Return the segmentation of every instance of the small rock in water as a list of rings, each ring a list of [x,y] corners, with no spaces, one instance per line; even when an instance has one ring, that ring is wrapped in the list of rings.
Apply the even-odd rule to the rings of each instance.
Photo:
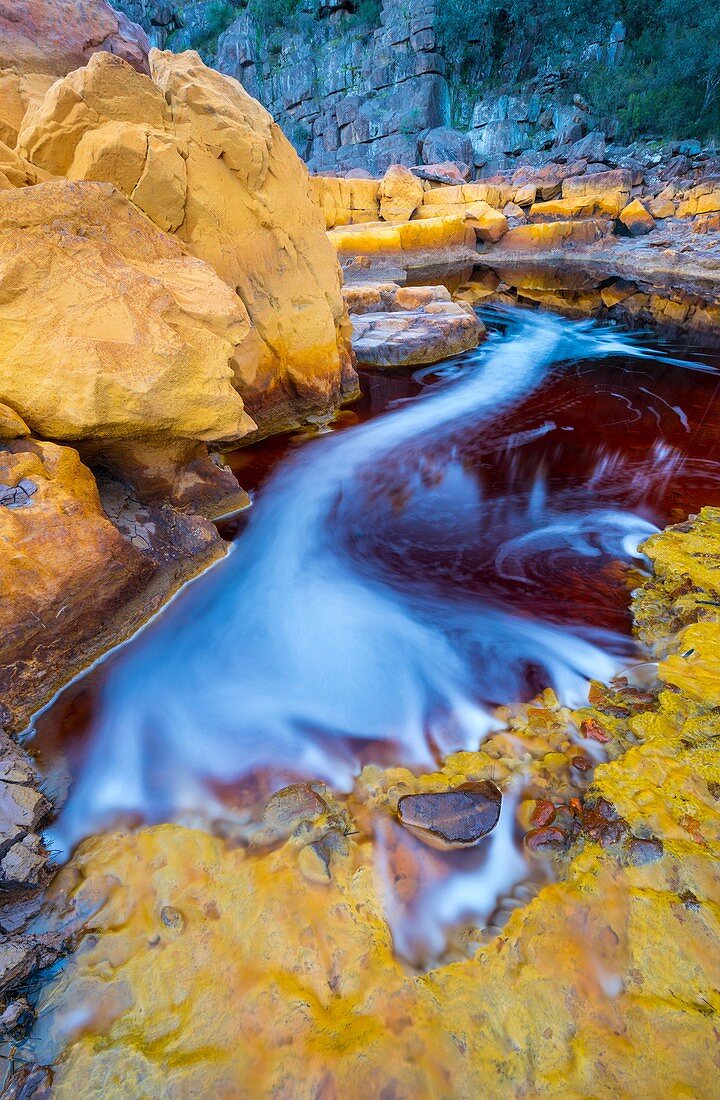
[[[167,905],[162,908],[160,915],[163,924],[171,930],[181,932],[184,926],[184,918],[181,912],[170,905]]]
[[[502,798],[501,791],[490,781],[467,782],[455,788],[435,793],[424,793],[404,796],[398,802],[398,815],[401,822],[429,845],[444,848],[467,847],[476,843],[494,829],[499,820]]]

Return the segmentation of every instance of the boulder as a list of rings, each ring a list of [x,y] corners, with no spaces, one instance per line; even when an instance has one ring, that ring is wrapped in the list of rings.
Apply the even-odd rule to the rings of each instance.
[[[162,232],[110,184],[58,180],[33,187],[0,191],[0,399],[12,406],[35,432],[57,440],[137,438],[212,440],[237,440],[254,428],[233,385],[232,355],[253,334],[244,306],[207,264],[187,254],[179,242]]]
[[[88,655],[88,642],[115,618],[118,603],[139,592],[152,570],[140,552],[127,543],[103,513],[94,479],[73,448],[23,439],[5,442],[0,452],[0,694],[3,703],[0,721],[10,728],[21,728],[33,710],[78,669],[81,658]]]
[[[619,219],[632,236],[640,236],[651,232],[655,227],[655,220],[640,200],[636,199],[622,209]]]
[[[421,140],[421,149],[423,162],[428,165],[434,165],[444,162],[460,163],[467,166],[473,162],[473,147],[468,135],[449,127],[436,127],[425,132]]]
[[[600,131],[592,131],[573,143],[565,152],[567,161],[577,161],[583,159],[589,162],[601,162],[605,161],[606,147],[605,135]]]
[[[626,169],[613,169],[613,170],[579,174],[565,177],[562,181],[562,194],[564,199],[573,199],[586,198],[601,199],[607,195],[615,195],[621,192],[629,198],[633,184],[632,179],[632,173]]]
[[[435,183],[452,185],[460,183],[461,184],[469,178],[471,170],[469,164],[458,162],[444,162],[436,164],[430,164],[423,166],[412,166],[411,171],[420,179]]]
[[[454,303],[449,292],[444,286],[402,287],[392,283],[345,287],[344,293],[353,326],[353,348],[359,363],[380,368],[393,368],[431,364],[477,347],[485,328],[467,303]]]
[[[379,192],[380,206],[380,216],[384,221],[392,223],[408,221],[422,203],[424,191],[422,185],[410,170],[400,165],[392,165],[386,172],[381,184]]]
[[[38,109],[23,124],[17,146],[32,163],[76,179],[103,179],[113,183],[161,228],[173,233],[196,257],[209,263],[239,299],[237,305],[252,322],[248,339],[236,343],[233,364],[235,384],[262,434],[285,429],[332,407],[356,392],[337,261],[325,234],[322,215],[311,195],[307,170],[273,119],[236,81],[207,68],[193,51],[180,55],[151,52],[152,80],[142,76],[121,60],[106,53],[94,55],[89,64],[53,86]]]
[[[0,140],[11,148],[15,146],[20,126],[29,108],[41,101],[54,79],[51,75],[42,73],[23,73],[14,68],[0,69]]]
[[[15,67],[23,73],[39,73],[61,76],[85,64],[96,51],[106,51],[123,58],[141,72],[148,72],[148,58],[149,42],[144,31],[115,10],[104,0],[0,0],[0,68]]]
[[[649,200],[646,205],[648,210],[653,217],[657,219],[666,219],[675,215],[675,205],[671,199],[658,196]]]

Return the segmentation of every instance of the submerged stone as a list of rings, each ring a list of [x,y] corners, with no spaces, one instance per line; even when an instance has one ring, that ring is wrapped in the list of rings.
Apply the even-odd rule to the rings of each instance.
[[[401,822],[428,843],[435,846],[452,847],[465,847],[475,844],[494,829],[499,820],[502,800],[501,791],[490,780],[476,783],[465,783],[454,789],[431,793],[408,795],[400,799],[398,806],[398,815]]]

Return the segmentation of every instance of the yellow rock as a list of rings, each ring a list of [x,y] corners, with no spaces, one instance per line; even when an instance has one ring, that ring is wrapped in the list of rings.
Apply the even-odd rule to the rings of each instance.
[[[32,163],[74,179],[103,179],[113,183],[161,228],[174,233],[197,258],[207,261],[244,304],[253,326],[248,339],[237,344],[233,363],[236,386],[262,432],[286,428],[317,412],[326,411],[355,391],[356,381],[351,362],[347,316],[343,308],[337,260],[325,235],[322,214],[311,196],[308,172],[268,113],[233,80],[205,67],[194,52],[177,55],[152,51],[152,81],[108,53],[94,55],[87,66],[57,83],[23,123],[17,145]]]
[[[0,404],[0,440],[4,441],[23,437],[30,434],[30,430],[23,420],[15,411],[4,404]]]
[[[48,180],[52,178],[49,174],[42,169],[38,169],[0,140],[0,190],[18,187],[23,187]]]
[[[326,228],[366,221],[377,221],[380,215],[379,196],[380,181],[372,179],[349,179],[333,177],[311,177],[311,187],[314,198],[322,208],[325,218]]]
[[[380,185],[379,193],[380,207],[380,217],[387,222],[404,222],[410,219],[423,201],[425,193],[421,182],[406,168],[400,165],[390,165]]]
[[[475,242],[475,232],[466,222],[464,216],[453,215],[446,217],[423,218],[391,225],[383,222],[369,223],[337,228],[328,232],[329,239],[342,257],[366,255],[376,257],[397,255],[401,257],[403,253],[452,257],[459,254],[464,258],[473,254]]]
[[[53,77],[43,73],[23,73],[14,68],[0,69],[0,141],[13,148],[16,144],[19,128],[29,108],[41,100],[53,81]]]
[[[633,236],[643,235],[651,231],[655,228],[655,221],[652,215],[643,204],[637,198],[622,209],[618,218]]]
[[[498,245],[501,250],[536,251],[549,251],[579,244],[589,244],[599,240],[610,232],[610,223],[599,220],[590,219],[579,221],[566,220],[534,223],[511,228],[501,239]]]
[[[675,216],[675,204],[668,198],[663,198],[659,196],[649,200],[647,204],[647,208],[652,216],[657,219],[663,219]]]
[[[188,255],[177,241],[165,235],[110,185],[62,181],[0,192],[0,399],[11,405],[35,432],[56,439],[159,437],[207,440],[237,440],[253,427],[232,384],[231,356],[251,331],[242,303],[206,264]]]
[[[422,205],[427,206],[433,206],[440,205],[442,206],[463,204],[468,201],[464,194],[465,188],[461,185],[456,185],[432,187],[423,193],[422,200]]]
[[[23,439],[9,440],[13,420],[15,436],[28,432],[18,417],[3,406],[0,412],[0,433],[5,441],[0,451],[0,720],[10,728],[22,728],[30,713],[87,661],[90,643],[95,642],[94,657],[108,633],[118,633],[118,607],[137,593],[152,571],[140,553],[124,540],[102,511],[94,478],[73,448]],[[132,628],[134,620],[129,608],[125,613],[125,631]],[[55,401],[62,400],[59,387]]]

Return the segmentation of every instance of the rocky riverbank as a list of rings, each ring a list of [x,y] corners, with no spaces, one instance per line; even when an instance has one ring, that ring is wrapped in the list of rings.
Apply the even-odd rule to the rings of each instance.
[[[219,448],[325,419],[358,392],[338,264],[312,197],[306,169],[268,113],[235,82],[205,67],[196,55],[151,54],[145,34],[103,1],[30,0],[19,7],[0,3],[0,493],[1,590],[0,724],[16,735],[65,682],[147,620],[184,582],[226,552],[212,518],[244,507],[248,496],[219,457]],[[3,762],[8,809],[2,824],[0,880],[6,896],[0,928],[7,936],[0,974],[6,988],[51,954],[44,941],[22,938],[21,929],[49,872],[49,858],[37,831],[49,805],[33,786],[32,771],[5,736]]]
[[[324,1090],[355,1097],[360,1079],[364,1090],[427,1093],[452,1086],[453,1093],[527,1091],[534,1095],[609,1096],[685,1089],[702,1096],[713,1061],[718,975],[714,959],[720,775],[712,740],[718,735],[715,664],[720,626],[716,561],[720,547],[720,514],[708,511],[650,541],[645,548],[655,572],[634,594],[635,625],[658,662],[611,685],[593,684],[588,708],[568,713],[548,691],[531,705],[498,713],[498,730],[478,751],[454,755],[433,775],[366,767],[350,797],[339,797],[320,785],[287,788],[273,797],[230,842],[172,825],[89,840],[55,881],[49,899],[50,927],[56,937],[90,933],[41,996],[33,1046],[35,1056],[55,1065],[53,1096],[92,1096],[100,1073],[108,1096],[127,1096],[128,1089],[179,1097],[193,1091],[232,1092],[240,1081],[256,1095],[269,1095],[292,1079],[294,1095],[311,1097]],[[456,793],[483,789],[509,801],[526,850],[556,881],[507,899],[484,929],[460,929],[442,956],[418,957],[410,970],[394,955],[388,921],[389,902],[409,910],[423,889],[425,841],[462,834],[470,843],[484,832],[469,797],[462,822],[457,818]],[[94,1007],[80,1027],[61,1008],[79,1000]],[[49,1081],[52,1071],[22,1068],[15,1087],[30,1078]],[[425,810],[402,808],[419,795],[433,795]],[[301,921],[287,898],[303,897]]]
[[[547,692],[534,705],[500,712],[497,732],[480,751],[448,759],[433,776],[366,768],[349,797],[311,784],[254,804],[245,828],[225,839],[171,825],[89,840],[45,894],[55,869],[41,834],[52,808],[15,737],[65,682],[138,628],[184,583],[227,552],[213,519],[245,508],[249,497],[220,457],[220,451],[299,428],[321,427],[358,394],[355,361],[389,371],[435,362],[475,347],[485,333],[473,309],[481,302],[514,302],[715,337],[720,329],[720,163],[701,147],[659,154],[639,146],[619,152],[568,115],[552,120],[551,158],[504,151],[510,119],[477,118],[474,150],[500,140],[502,163],[462,164],[451,134],[374,133],[372,167],[390,165],[382,176],[311,176],[272,117],[238,82],[205,66],[197,54],[151,51],[145,34],[102,0],[0,2],[0,1028],[11,1042],[33,1022],[25,997],[30,975],[80,944],[40,1005],[89,988],[97,1013],[77,1032],[62,1018],[36,1033],[33,1057],[44,1067],[63,1057],[52,1094],[89,1096],[103,1072],[107,1096],[169,1089],[168,1095],[232,1092],[240,1079],[258,1096],[301,1082],[306,1096],[353,1095],[354,1081],[385,1087],[392,1063],[395,1093],[491,1090],[551,1092],[561,1079],[579,1095],[656,1091],[658,1078],[700,1092],[709,1069],[717,980],[711,971],[719,778],[711,750],[715,735],[719,517],[711,511],[649,544],[656,572],[634,601],[638,630],[661,662],[648,687],[596,685],[588,709],[570,714]],[[422,864],[398,836],[456,838],[459,787],[462,837],[497,802],[528,757],[531,769],[515,818],[527,850],[549,863],[556,884],[484,931],[466,927],[445,954],[414,959],[410,974],[396,956],[376,880],[385,873],[401,906],[411,906],[422,885]],[[404,44],[369,98],[346,100],[313,120],[312,153],[317,170],[345,170],[340,129],[359,132],[410,56],[435,57],[430,5],[414,5],[396,43],[380,35],[378,50]],[[23,1068],[3,1095],[40,1098],[52,1071]],[[433,60],[417,87],[429,111],[444,84]],[[401,287],[428,269],[453,268],[449,286]],[[286,1054],[269,1065],[257,1052],[258,1029]],[[697,1056],[690,1067],[672,1034],[680,1023]],[[308,919],[301,930],[287,898],[302,895]],[[384,98],[380,118],[397,115],[396,95]],[[178,982],[194,988],[177,1014]],[[399,802],[431,794],[430,805]],[[594,768],[597,744],[608,759]]]

